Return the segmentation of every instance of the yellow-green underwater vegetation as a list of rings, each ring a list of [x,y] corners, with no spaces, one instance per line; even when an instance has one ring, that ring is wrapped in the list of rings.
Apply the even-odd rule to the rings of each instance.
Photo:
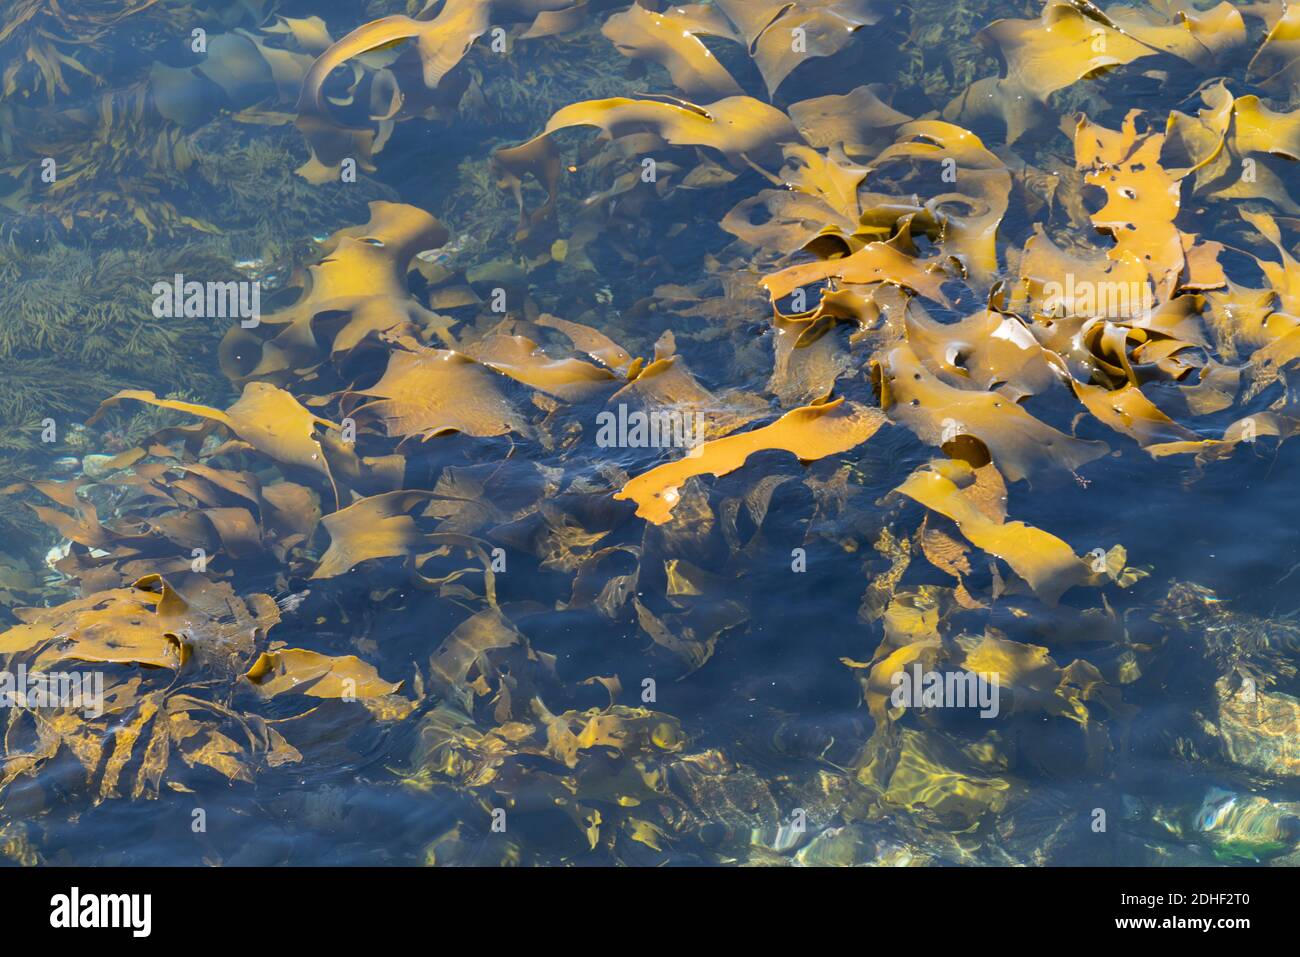
[[[1286,864],[1300,862],[1300,441],[1300,263],[1300,4],[997,0],[721,0],[675,6],[650,0],[241,0],[16,0],[0,18],[0,853],[6,863],[578,865]]]

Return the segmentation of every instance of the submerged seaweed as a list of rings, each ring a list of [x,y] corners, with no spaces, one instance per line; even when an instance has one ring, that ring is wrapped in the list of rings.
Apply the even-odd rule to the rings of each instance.
[[[0,594],[10,612],[0,642],[4,667],[92,669],[108,687],[101,714],[32,705],[4,713],[0,851],[24,864],[70,853],[65,827],[130,820],[137,833],[170,826],[132,816],[132,803],[228,793],[251,823],[238,840],[187,835],[157,843],[178,860],[287,862],[861,864],[1287,861],[1296,850],[1297,633],[1279,589],[1212,576],[1202,558],[1240,533],[1205,515],[1223,488],[1260,487],[1233,520],[1274,528],[1291,510],[1271,498],[1294,455],[1293,370],[1300,353],[1291,171],[1300,154],[1290,10],[1280,5],[896,4],[874,0],[725,0],[693,5],[453,0],[273,14],[254,3],[216,19],[205,55],[141,60],[107,92],[11,70],[2,135],[22,153],[1,190],[14,215],[0,258],[0,411],[10,423],[0,501]],[[258,316],[152,313],[153,283],[176,275],[264,286]],[[175,16],[174,4],[79,5],[60,22],[97,49],[126,35],[123,17]],[[12,22],[0,36],[76,73],[54,34]],[[1269,539],[1249,561],[1293,565],[1287,544]],[[102,859],[141,863],[148,855],[109,841]],[[58,154],[61,178],[45,184],[36,159]]]

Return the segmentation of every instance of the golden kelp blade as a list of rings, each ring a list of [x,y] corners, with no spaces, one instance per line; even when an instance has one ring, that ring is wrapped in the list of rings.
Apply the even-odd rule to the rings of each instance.
[[[1000,522],[990,518],[963,494],[963,490],[948,476],[933,468],[922,468],[909,477],[896,491],[953,520],[966,538],[979,548],[1002,559],[1027,582],[1044,601],[1054,604],[1063,592],[1090,579],[1090,569],[1065,542],[1047,533],[1018,521]],[[961,468],[945,469],[960,477]]]
[[[354,656],[333,657],[302,648],[285,648],[280,650],[261,654],[244,676],[266,697],[291,692],[322,698],[367,698],[395,694],[402,684],[382,681],[373,666]]]
[[[346,394],[350,397],[374,397],[374,401],[357,406],[352,413],[359,420],[378,419],[389,437],[418,437],[426,439],[451,432],[461,432],[480,437],[501,435],[512,432],[527,436],[530,431],[527,421],[498,387],[496,377],[484,366],[455,351],[420,348],[416,351],[395,351],[390,354],[387,368],[382,378],[373,387]]]
[[[1049,95],[1097,72],[1153,55],[1158,51],[1084,13],[1072,4],[1048,2],[1039,20],[999,20],[984,29],[979,36],[998,54],[1003,64],[1003,76],[977,81],[945,109],[944,117],[968,125],[987,116],[997,116],[1006,123],[1008,145],[1015,143],[1026,130],[1040,121]]]
[[[613,138],[635,133],[652,132],[673,146],[704,146],[718,151],[734,162],[747,158],[759,163],[770,162],[779,155],[779,148],[782,143],[798,142],[799,136],[787,116],[776,108],[746,96],[731,96],[704,106],[670,98],[638,100],[620,97],[582,102],[562,108],[548,122],[543,135],[574,126],[598,126]]]
[[[388,16],[362,25],[321,52],[304,78],[298,102],[296,124],[311,146],[312,158],[297,171],[310,182],[320,184],[336,179],[341,161],[351,156],[362,170],[374,172],[373,155],[383,144],[404,98],[419,102],[421,98],[398,89],[394,80],[391,105],[371,114],[371,119],[385,132],[345,127],[334,122],[324,102],[323,89],[326,80],[337,67],[366,54],[391,49],[412,38],[421,63],[424,87],[434,92],[488,30],[497,16],[503,15],[515,20],[573,8],[573,0],[447,0],[432,19],[418,19],[401,15]]]
[[[76,660],[109,663],[133,663],[159,668],[177,669],[182,665],[183,647],[177,632],[184,630],[183,624],[174,622],[160,612],[157,596],[134,589],[120,589],[71,602],[53,609],[34,610],[25,622],[0,635],[0,654],[12,654],[34,650],[40,645],[52,643],[60,633],[72,642],[66,649],[46,651],[37,661]]]
[[[795,290],[831,278],[850,284],[890,283],[915,292],[940,302],[946,302],[942,287],[947,278],[940,262],[916,260],[889,243],[874,242],[843,258],[792,266],[765,278],[761,283],[775,301],[785,297]]]
[[[1300,111],[1287,113],[1275,112],[1263,104],[1256,95],[1238,97],[1232,104],[1234,144],[1240,153],[1259,152],[1271,153],[1293,161],[1300,161]]]
[[[956,322],[941,323],[922,317],[918,312],[908,311],[904,320],[908,343],[921,361],[949,385],[996,391],[1015,401],[1049,392],[1058,386],[1061,372],[1058,357],[1038,343],[1031,328],[1014,316],[988,310]]]
[[[879,365],[882,408],[928,443],[940,447],[965,435],[972,436],[986,446],[995,464],[1012,483],[1028,477],[1038,470],[1050,468],[1074,469],[1105,454],[1109,448],[1102,442],[1078,440],[1036,419],[1015,402],[999,393],[952,387],[939,379],[920,362],[910,345],[901,345],[882,356]]]
[[[574,358],[554,359],[544,353],[535,342],[522,336],[494,335],[465,348],[466,354],[483,365],[530,387],[555,396],[565,401],[580,401],[617,382],[618,378],[611,371]]]
[[[1206,69],[1215,68],[1217,59],[1227,56],[1246,43],[1247,33],[1242,15],[1234,5],[1225,1],[1199,15],[1189,10],[1180,10],[1171,17],[1168,10],[1160,12],[1152,9],[1131,8],[1113,5],[1106,11],[1110,24],[1142,43]]]
[[[1127,383],[1118,390],[1110,390],[1072,380],[1071,384],[1077,395],[1095,417],[1113,429],[1132,438],[1143,446],[1178,440],[1196,440],[1196,434],[1172,420],[1148,399],[1137,386]]]
[[[518,205],[520,216],[515,238],[522,247],[535,235],[549,235],[549,228],[555,224],[562,165],[560,152],[550,136],[542,136],[519,146],[494,150],[490,167],[498,179],[498,185],[512,190]],[[524,197],[524,177],[530,173],[546,191],[547,196],[545,204],[530,213]]]
[[[987,150],[982,141],[971,132],[953,124],[929,120],[907,123],[899,128],[897,143],[883,150],[873,162],[873,175],[892,161],[906,159],[940,164],[941,170],[929,173],[934,180],[945,184],[951,181],[960,188],[937,195],[926,201],[926,209],[933,211],[943,225],[941,247],[960,262],[968,276],[981,285],[991,282],[998,270],[997,231],[1009,205],[1012,180],[1010,172],[999,158]]]
[[[768,426],[704,443],[692,456],[660,466],[629,481],[614,497],[618,499],[630,499],[638,503],[637,515],[654,524],[667,523],[680,497],[678,490],[690,477],[707,474],[722,476],[740,468],[748,457],[756,452],[774,449],[790,452],[805,462],[847,451],[868,440],[887,420],[877,410],[845,403],[842,398],[827,403],[793,410]]]
[[[597,329],[549,315],[541,315],[537,321],[538,325],[558,330],[573,342],[575,346],[613,371],[630,375],[634,359],[626,349]]]
[[[848,46],[860,28],[880,23],[882,16],[870,0],[806,0],[796,3],[785,0],[718,0],[717,4],[736,25],[764,79],[770,94],[774,95],[785,79],[800,65],[810,58],[831,56]],[[796,30],[805,38],[802,50],[791,41]]]
[[[390,492],[364,499],[322,519],[322,524],[331,536],[330,546],[311,578],[318,579],[330,578],[346,573],[360,562],[376,558],[394,557],[412,554],[425,540],[410,513],[414,508],[427,502],[434,493],[416,490]]]
[[[1081,117],[1075,132],[1076,163],[1089,171],[1084,179],[1106,191],[1107,204],[1091,217],[1098,230],[1114,237],[1115,245],[1107,254],[1110,259],[1144,264],[1161,299],[1173,296],[1184,268],[1185,258],[1182,238],[1174,223],[1180,207],[1180,183],[1160,166],[1159,159],[1165,139],[1163,135],[1151,133],[1139,139],[1134,122],[1140,110],[1128,113],[1121,132],[1110,131]]]
[[[411,294],[407,282],[418,252],[445,245],[449,232],[435,217],[414,206],[379,201],[369,204],[370,218],[365,224],[338,229],[322,246],[322,260],[309,266],[302,295],[291,307],[262,317],[255,330],[232,326],[221,343],[220,359],[223,372],[237,383],[255,379],[283,384],[332,358],[352,351],[370,334],[414,335],[429,329],[440,333],[447,322],[423,307]],[[322,314],[346,313],[349,320],[328,336],[318,327]]]
[[[841,149],[846,156],[855,159],[871,155],[894,141],[893,131],[913,118],[889,105],[881,96],[889,93],[881,83],[857,87],[849,93],[841,95],[835,94],[807,99],[791,105],[787,111],[798,130],[810,145],[819,149]]]
[[[1300,7],[1284,3],[1282,16],[1274,22],[1263,44],[1250,62],[1247,72],[1248,78],[1263,85],[1294,89],[1300,86]]]
[[[312,159],[298,171],[312,183],[323,183],[336,178],[339,165],[347,156],[356,159],[360,168],[373,173],[374,131],[340,127],[329,118],[322,94],[322,87],[333,70],[350,60],[368,52],[388,47],[414,37],[422,60],[425,86],[435,88],[448,71],[458,63],[490,24],[491,0],[452,0],[440,16],[426,22],[399,15],[387,17],[365,24],[342,38],[320,54],[304,78],[298,105],[297,125],[311,145]]]
[[[33,666],[45,667],[61,661],[86,661],[110,664],[137,664],[178,671],[196,654],[205,663],[217,654],[247,655],[256,634],[264,633],[280,621],[279,608],[265,595],[253,594],[245,600],[235,595],[229,585],[200,579],[186,581],[184,595],[159,574],[149,574],[125,588],[108,589],[50,608],[20,610],[21,624],[0,635],[0,654],[34,653]]]
[[[624,11],[610,16],[605,22],[601,31],[626,57],[652,59],[662,64],[669,72],[675,85],[692,101],[708,103],[726,97],[741,95],[744,91],[695,34],[695,24],[675,11],[664,14],[655,13],[635,3]],[[727,29],[721,25],[714,25],[713,29]]]
[[[1111,318],[1136,318],[1147,304],[1154,304],[1154,295],[1149,284],[1149,274],[1143,263],[1128,257],[1110,258],[1101,250],[1072,250],[1069,254],[1054,243],[1039,224],[1034,225],[1034,234],[1027,240],[1021,256],[1018,271],[1025,302],[1015,301],[1017,311],[1038,313],[1051,322],[1036,321],[1032,327],[1045,346],[1072,364],[1077,350],[1070,347],[1075,325],[1060,320],[1065,318],[1092,319],[1100,310]],[[1125,291],[1124,297],[1114,296],[1103,305],[1099,301],[1098,290]],[[1073,288],[1062,279],[1075,279]]]
[[[997,817],[1007,810],[1016,792],[1012,781],[988,761],[983,766],[951,741],[911,728],[902,728],[894,739],[887,742],[874,738],[865,749],[854,772],[857,782],[877,793],[887,811],[917,817],[930,828],[958,831],[972,831],[986,818]]]
[[[124,400],[133,400],[194,415],[223,425],[254,448],[276,461],[325,476],[337,498],[337,491],[324,451],[316,434],[317,428],[322,425],[338,431],[341,427],[309,412],[290,393],[266,383],[254,382],[246,385],[240,400],[225,411],[197,404],[159,398],[148,392],[126,390],[104,401],[89,422],[94,422],[109,409]]]

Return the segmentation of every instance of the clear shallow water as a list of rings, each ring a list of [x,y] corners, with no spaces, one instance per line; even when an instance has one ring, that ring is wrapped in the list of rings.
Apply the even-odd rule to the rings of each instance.
[[[104,673],[111,704],[95,719],[8,710],[0,811],[9,860],[89,864],[1290,863],[1295,848],[1294,669],[1294,445],[1267,435],[1199,468],[1190,454],[1156,458],[1085,411],[1060,382],[1025,403],[1035,416],[1111,452],[1076,468],[1043,468],[1007,485],[1006,518],[1048,531],[1080,556],[1119,544],[1144,578],[1080,582],[1055,605],[962,537],[961,526],[894,490],[933,459],[982,459],[941,444],[894,407],[871,437],[802,466],[785,450],[759,449],[735,472],[681,484],[670,520],[655,526],[612,493],[680,452],[596,441],[600,412],[619,406],[701,411],[710,438],[763,425],[822,396],[773,371],[779,324],[758,279],[814,257],[783,232],[774,243],[744,242],[722,225],[735,205],[791,178],[789,146],[668,148],[621,126],[609,147],[589,128],[557,133],[556,216],[521,224],[497,150],[527,141],[571,102],[710,84],[619,53],[599,29],[624,12],[604,4],[550,38],[517,38],[534,16],[493,9],[478,43],[439,82],[442,116],[428,115],[411,41],[328,76],[323,129],[293,126],[308,67],[323,51],[313,15],[334,40],[401,5],[195,8],[161,2],[112,19],[130,5],[84,5],[56,36],[97,35],[62,89],[28,70],[2,102],[6,145],[3,387],[11,437],[5,446],[4,598],[42,637],[0,640],[8,664],[82,662]],[[1085,219],[1105,202],[1078,182],[1070,139],[1053,127],[1077,109],[1112,130],[1134,106],[1157,131],[1171,109],[1195,114],[1199,85],[1224,75],[1236,97],[1264,92],[1278,112],[1295,107],[1286,85],[1259,85],[1246,67],[1267,26],[1252,13],[1239,51],[1214,61],[1153,57],[1065,87],[1013,145],[1000,118],[957,116],[1012,176],[992,278],[961,277],[945,254],[972,255],[949,234],[917,224],[911,257],[950,268],[943,295],[918,295],[907,311],[949,324],[981,310],[997,277],[1018,285],[1022,250],[1037,223],[1063,248],[1110,248]],[[972,38],[997,17],[1037,17],[1037,9],[988,4],[894,11],[843,2],[828,15],[865,20],[847,45],[768,88],[779,69],[726,38],[705,41],[743,92],[780,109],[871,83],[906,117],[929,117],[999,66]],[[886,649],[934,641],[938,668],[999,671],[1003,711],[990,721],[959,707],[872,713],[869,674],[890,688]],[[1286,248],[1295,246],[1284,200],[1203,197],[1187,182],[1177,227],[1229,245],[1219,260],[1233,282],[1259,289],[1271,249],[1242,225],[1236,207],[1278,214]],[[811,363],[806,376],[866,410],[885,406],[871,369],[908,336],[887,308],[885,321],[831,323],[837,375]],[[404,398],[447,435],[365,417],[354,393],[378,389],[393,354],[452,349],[474,359],[473,379],[411,382]],[[154,286],[178,273],[198,282],[258,282],[266,325],[241,337],[230,317],[157,315]],[[137,589],[146,634],[65,610],[76,594],[104,595],[154,571],[187,602],[180,628]],[[87,427],[97,405],[123,387],[223,411],[254,381],[302,403],[217,421],[207,444],[173,430],[217,416],[126,401]],[[1184,380],[1146,370],[1142,392],[1202,438],[1287,401],[1285,378],[1198,417],[1175,412]],[[337,129],[375,129],[388,139],[353,183],[339,165],[313,183],[294,172],[311,156],[337,162]],[[660,393],[629,364],[537,320],[549,314],[601,332],[633,357],[669,356]],[[59,495],[74,480],[112,534],[40,518],[27,507]],[[366,223],[375,200],[408,210],[371,221],[371,249],[411,246],[392,280],[337,232]],[[882,169],[858,186],[864,212],[937,184]],[[922,547],[922,519],[966,554],[963,609],[952,576]],[[297,407],[321,416],[309,434],[342,439],[343,418],[357,416],[356,441],[290,448]],[[374,294],[408,312],[376,322],[378,336],[339,337]],[[1206,332],[1182,353],[1255,371],[1249,355]],[[842,170],[871,165],[890,142],[907,140],[899,119],[849,158],[823,147]],[[527,336],[570,365],[557,373],[492,343],[492,336]],[[1024,164],[1062,181],[1054,205],[1028,200]],[[305,301],[310,336],[264,344]],[[1000,424],[970,430],[1006,473]],[[415,492],[383,517],[363,505],[398,488]],[[381,121],[392,82],[407,97],[390,131]],[[546,206],[546,190],[524,176],[525,217]],[[689,22],[719,30],[723,10],[695,9]],[[1266,159],[1284,187],[1295,183],[1287,161]],[[102,459],[138,447],[150,454],[136,462]],[[1241,699],[1241,680],[1254,681],[1260,708]],[[328,519],[351,500],[356,524]],[[332,568],[329,547],[354,549]],[[4,43],[36,43],[19,28]]]

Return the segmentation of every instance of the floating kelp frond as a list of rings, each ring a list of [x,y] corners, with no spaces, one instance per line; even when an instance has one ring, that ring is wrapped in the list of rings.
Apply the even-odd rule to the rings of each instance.
[[[799,66],[810,58],[832,56],[852,43],[856,32],[864,27],[877,25],[892,12],[893,4],[879,0],[811,0],[801,3],[786,3],[779,0],[718,0],[717,4],[734,23],[764,79],[770,94],[774,95],[785,79]],[[806,39],[803,48],[792,42],[792,36],[801,35]]]
[[[280,621],[278,604],[263,594],[240,599],[226,586],[191,578],[180,590],[155,574],[124,588],[94,594],[61,606],[22,613],[23,623],[0,635],[0,655],[9,667],[18,661],[32,669],[93,663],[100,671],[99,699],[87,692],[84,715],[65,704],[57,709],[8,708],[5,737],[5,771],[0,777],[0,794],[24,776],[37,777],[62,749],[74,756],[85,776],[87,792],[99,801],[128,794],[133,798],[157,797],[163,784],[187,791],[185,768],[214,772],[230,781],[250,781],[257,774],[304,757],[271,722],[253,712],[236,711],[212,694],[215,685],[230,690],[245,672],[266,697],[283,691],[273,671],[311,678],[307,690],[316,696],[339,696],[390,696],[396,687],[373,680],[359,663],[297,648],[258,654],[268,630]],[[35,741],[36,747],[20,751],[22,741]]]
[[[445,327],[446,321],[420,305],[409,293],[407,277],[419,252],[445,244],[449,233],[436,218],[415,207],[385,202],[370,203],[370,222],[336,231],[322,246],[322,261],[308,267],[304,291],[298,302],[286,309],[261,318],[257,333],[238,327],[229,330],[221,346],[221,367],[232,380],[286,382],[304,371],[326,362],[332,355],[348,353],[372,332],[395,335],[418,334]],[[349,319],[321,343],[317,336],[317,318],[341,313]],[[273,334],[264,340],[263,330]]]
[[[409,513],[432,498],[432,493],[412,490],[391,492],[364,499],[325,518],[323,524],[331,538],[330,548],[322,558],[320,565],[313,574],[313,578],[328,578],[340,575],[352,569],[360,562],[372,559],[405,556],[413,553],[428,540],[419,532],[415,520]]]
[[[958,461],[950,463],[936,463],[911,475],[896,491],[953,520],[963,536],[978,547],[1002,559],[1048,603],[1055,603],[1068,588],[1089,582],[1093,578],[1090,569],[1065,542],[1047,533],[1019,522],[1006,522],[1003,517],[987,515],[967,493],[973,486],[975,472],[964,463]]]
[[[1080,440],[1059,431],[1031,416],[1023,407],[999,393],[949,386],[924,367],[909,345],[902,345],[880,358],[879,375],[882,407],[931,445],[942,446],[969,435],[984,445],[1002,472],[1014,483],[1045,467],[1073,470],[1104,455],[1109,450],[1103,442]]]
[[[700,34],[739,40],[725,19],[709,8],[696,8],[690,12],[681,7],[666,14],[655,13],[642,6],[634,4],[624,11],[610,16],[602,27],[602,32],[624,55],[635,59],[648,58],[661,63],[669,72],[675,85],[691,100],[708,103],[727,97],[741,95],[743,91],[733,78],[699,39]]]
[[[946,118],[969,125],[990,117],[1000,118],[1006,126],[1006,143],[1015,143],[1026,130],[1042,122],[1048,96],[1082,79],[1113,67],[1156,55],[1158,51],[1110,25],[1093,13],[1097,8],[1088,3],[1086,12],[1074,4],[1055,2],[1045,4],[1040,20],[999,20],[984,29],[979,36],[1000,58],[1004,75],[975,82],[943,111]]]
[[[873,242],[846,256],[813,263],[792,266],[763,279],[762,284],[776,302],[797,290],[833,278],[849,286],[886,283],[916,292],[940,302],[947,302],[942,286],[948,278],[945,268],[947,260],[937,257],[930,260],[918,260],[899,249],[899,245],[885,242]]]
[[[415,351],[391,353],[384,377],[371,388],[348,394],[348,398],[375,397],[372,401],[357,406],[352,413],[363,420],[378,419],[389,437],[419,436],[426,439],[451,432],[463,432],[478,436],[494,436],[513,432],[526,436],[531,430],[522,415],[499,389],[485,366],[458,352],[419,348]]]
[[[799,141],[799,135],[787,116],[775,108],[747,96],[732,96],[701,106],[683,100],[614,98],[575,104],[558,111],[548,123],[543,135],[574,126],[597,126],[614,138],[635,133],[652,132],[668,144],[678,146],[704,146],[716,150],[737,164],[748,159],[761,164],[777,158],[781,144]]]
[[[466,348],[467,354],[483,365],[533,388],[569,402],[578,401],[619,384],[619,378],[609,370],[574,358],[558,360],[550,357],[539,348],[537,343],[522,336],[492,335]]]
[[[88,594],[101,587],[117,587],[149,571],[172,574],[192,573],[197,565],[213,577],[264,576],[270,562],[292,563],[294,551],[310,540],[320,517],[319,499],[309,488],[287,481],[263,481],[253,472],[219,468],[206,463],[178,461],[170,449],[151,439],[149,456],[140,447],[103,460],[99,468],[108,476],[97,482],[87,477],[62,483],[38,481],[27,484],[59,507],[31,504],[36,516],[69,543],[67,554],[51,565]],[[101,520],[93,497],[112,500],[114,513]],[[26,490],[21,484],[4,491],[13,494]]]
[[[614,498],[634,500],[638,506],[636,514],[657,525],[667,522],[675,505],[680,501],[680,487],[692,476],[706,474],[721,476],[741,467],[749,456],[761,450],[777,449],[789,452],[805,462],[848,451],[867,440],[884,424],[884,419],[875,409],[845,405],[843,398],[822,404],[793,410],[772,424],[756,430],[706,442],[685,459],[661,466],[628,482]]]
[[[946,251],[960,262],[967,275],[978,285],[989,284],[998,272],[997,231],[1009,204],[1012,176],[1002,161],[987,150],[979,138],[959,126],[933,121],[903,124],[898,130],[896,143],[882,151],[873,163],[873,172],[891,161],[907,159],[939,164],[949,175],[937,177],[939,181],[961,183],[960,190],[936,195],[924,205],[943,226],[939,241]],[[952,205],[965,208],[964,213],[949,210]]]
[[[363,170],[374,172],[373,156],[386,143],[395,122],[429,110],[454,109],[465,89],[464,81],[443,84],[493,23],[538,22],[547,13],[573,8],[572,0],[449,0],[430,18],[413,18],[396,14],[362,25],[321,52],[303,80],[296,123],[311,147],[313,158],[298,171],[312,183],[322,183],[335,176],[343,159],[352,157]],[[343,126],[332,121],[323,91],[326,78],[339,66],[370,54],[385,53],[414,38],[424,89],[404,87],[398,79],[402,50],[393,55],[391,69],[386,65],[370,76],[362,68],[353,72],[356,81],[343,102],[347,103],[368,96],[368,119],[378,130]],[[565,26],[553,18],[546,23],[557,31]],[[548,35],[552,30],[539,30],[539,35]],[[422,14],[435,7],[429,2]]]
[[[1277,19],[1269,23],[1270,29],[1265,41],[1250,62],[1247,73],[1247,78],[1265,86],[1292,92],[1300,87],[1300,78],[1297,74],[1296,59],[1300,38],[1296,35],[1300,27],[1300,13],[1291,5],[1283,3],[1280,16],[1273,14]]]
[[[189,612],[189,605],[164,581],[155,576],[138,581],[130,587],[72,602],[55,609],[34,610],[23,616],[24,622],[0,636],[0,654],[16,654],[42,649],[34,662],[37,666],[68,660],[140,664],[178,671],[190,653],[182,634],[197,624]],[[62,635],[64,643],[49,647],[49,638]]]
[[[1153,133],[1138,139],[1134,121],[1139,111],[1130,111],[1120,132],[1104,129],[1081,117],[1075,135],[1076,163],[1082,168],[1090,168],[1084,181],[1105,190],[1108,203],[1091,217],[1095,228],[1117,241],[1107,254],[1110,259],[1141,263],[1149,272],[1157,294],[1161,300],[1172,297],[1185,267],[1184,243],[1173,222],[1179,209],[1179,183],[1158,164],[1165,137]]]
[[[395,684],[382,681],[373,667],[353,656],[335,658],[301,648],[285,648],[272,652],[263,652],[244,676],[263,696],[272,697],[289,691],[318,698],[341,698],[345,696],[369,698],[393,695],[400,689],[400,682]]]
[[[309,412],[291,394],[268,384],[253,382],[246,386],[240,399],[226,411],[196,404],[158,398],[151,393],[127,390],[105,400],[91,420],[91,425],[110,408],[124,400],[134,400],[194,415],[225,427],[232,434],[273,460],[325,479],[337,498],[338,493],[327,456],[316,431],[322,426],[339,431],[342,427]]]

